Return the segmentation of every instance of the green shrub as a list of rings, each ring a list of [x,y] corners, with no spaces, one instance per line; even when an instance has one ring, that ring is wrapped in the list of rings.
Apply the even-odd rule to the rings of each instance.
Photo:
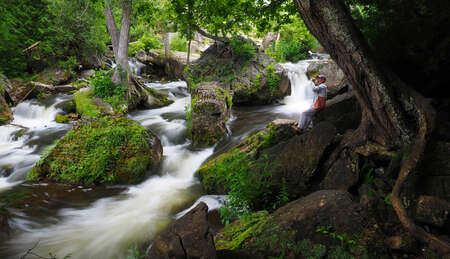
[[[152,49],[160,49],[164,46],[162,44],[159,36],[149,32],[147,32],[136,42],[132,44],[129,45],[129,55],[133,55],[132,56],[136,55],[139,50],[143,50],[148,51]]]
[[[187,40],[183,37],[182,37],[178,34],[176,34],[175,37],[173,37],[170,43],[170,49],[172,50],[186,52],[188,51]]]
[[[245,61],[246,62],[253,58],[256,54],[256,49],[252,42],[248,40],[237,37],[233,37],[230,41],[229,43],[233,50],[234,56],[234,58],[241,60]]]
[[[281,77],[275,73],[274,64],[275,63],[271,63],[267,68],[266,70],[267,74],[266,75],[267,79],[267,83],[269,87],[270,91],[270,94],[273,96],[275,92],[275,91],[279,84],[281,80]]]
[[[103,100],[111,105],[116,113],[123,112],[123,104],[127,103],[126,97],[126,93],[128,89],[127,86],[119,85],[116,86],[112,81],[112,75],[105,71],[97,71],[95,76],[91,80],[94,95],[103,99]]]

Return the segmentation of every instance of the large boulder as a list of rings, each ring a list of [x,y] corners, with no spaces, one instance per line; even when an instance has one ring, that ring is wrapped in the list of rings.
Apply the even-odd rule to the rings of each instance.
[[[260,188],[254,192],[261,193],[271,193],[275,194],[285,191],[290,198],[296,198],[307,192],[309,188],[308,184],[315,174],[319,164],[327,148],[332,142],[336,133],[334,126],[328,123],[320,123],[309,132],[298,136],[291,127],[296,121],[278,120],[269,124],[268,128],[256,133],[227,152],[212,160],[198,170],[198,175],[206,192],[211,193],[226,194],[230,189],[232,179],[244,178],[252,180]],[[273,200],[265,200],[255,195],[250,202],[253,208],[260,209],[272,204]]]
[[[327,84],[329,97],[333,97],[343,88],[349,83],[344,73],[334,61],[330,60],[319,60],[311,62],[307,69],[307,75],[311,78],[321,74],[325,75],[327,80],[325,84]]]
[[[190,136],[194,144],[201,146],[210,145],[215,143],[221,139],[223,135],[227,132],[226,123],[230,116],[231,108],[231,97],[228,92],[224,89],[220,83],[216,82],[206,82],[198,85],[191,93],[190,116],[187,117],[190,130]]]
[[[351,196],[348,192],[333,190],[322,190],[289,203],[268,215],[261,214],[231,224],[215,236],[216,247],[220,258],[268,258],[272,257],[295,258],[383,258],[383,238],[367,215],[360,205],[352,200]]]
[[[187,63],[187,52],[174,51],[170,51],[170,57],[166,57],[164,50],[151,50],[147,51],[141,50],[136,54],[136,59],[140,62],[152,68],[145,70],[152,70],[156,72],[158,71],[164,71],[165,76],[171,79],[182,79],[184,70]],[[200,57],[198,54],[191,53],[190,60],[191,62],[196,60]]]
[[[340,95],[336,96],[326,102],[326,107],[320,110],[314,115],[313,120],[314,125],[325,121],[329,122],[335,126],[338,133],[343,134],[350,129],[355,129],[358,127],[361,120],[361,116],[362,114],[360,105],[352,93],[347,93]]]
[[[218,81],[223,83],[226,89],[230,89],[233,97],[233,104],[240,105],[267,104],[291,94],[290,81],[282,67],[260,50],[250,41],[241,39],[238,43],[233,43],[238,46],[232,46],[232,43],[224,43],[216,42],[203,52],[200,58],[191,64],[185,72],[185,78],[190,89],[193,89],[198,83],[206,81]]]
[[[0,125],[8,124],[9,122],[13,120],[13,115],[10,108],[8,103],[5,97],[7,93],[6,90],[7,87],[11,87],[9,81],[4,75],[0,74]]]
[[[208,222],[208,207],[205,203],[201,202],[193,209],[170,225],[167,229],[155,238],[151,247],[145,258],[150,259],[185,259],[183,258],[213,259],[217,258],[214,244],[213,235]]]
[[[51,67],[45,69],[37,75],[36,81],[37,81],[44,84],[51,85],[61,85],[67,83],[71,78],[71,74],[69,70],[58,67]]]
[[[29,173],[27,177],[28,180],[45,180],[75,184],[98,184],[119,183],[123,184],[136,183],[144,179],[147,172],[156,173],[162,157],[162,147],[160,141],[153,133],[142,126],[138,122],[122,117],[111,117],[107,116],[99,119],[81,120],[43,157]]]

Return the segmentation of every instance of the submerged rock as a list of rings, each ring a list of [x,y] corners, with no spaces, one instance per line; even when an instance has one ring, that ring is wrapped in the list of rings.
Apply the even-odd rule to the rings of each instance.
[[[190,130],[190,136],[193,141],[194,145],[201,146],[206,146],[214,144],[221,139],[223,135],[227,132],[226,125],[227,120],[230,118],[231,106],[231,98],[227,91],[223,88],[221,84],[216,82],[208,82],[206,83],[201,83],[192,91],[190,109],[188,113],[188,122]]]
[[[208,81],[217,81],[222,83],[226,89],[230,89],[233,99],[233,104],[238,105],[268,104],[274,101],[290,94],[290,81],[281,66],[276,64],[275,61],[262,52],[251,42],[247,40],[241,40],[238,44],[243,47],[232,47],[230,43],[224,43],[216,42],[203,52],[200,58],[191,64],[185,72],[185,78],[190,89],[195,88],[196,84]],[[233,48],[242,48],[237,50]]]
[[[85,120],[79,122],[45,155],[28,174],[27,180],[42,180],[47,179],[51,181],[75,184],[137,183],[143,179],[147,172],[155,173],[162,158],[162,147],[160,141],[153,133],[142,126],[138,122],[122,117],[107,117]]]
[[[176,258],[181,259],[186,258],[212,259],[217,258],[214,244],[213,235],[208,222],[208,206],[202,202],[193,209],[170,225],[167,229],[155,238],[151,247],[145,258],[152,259],[163,259]]]

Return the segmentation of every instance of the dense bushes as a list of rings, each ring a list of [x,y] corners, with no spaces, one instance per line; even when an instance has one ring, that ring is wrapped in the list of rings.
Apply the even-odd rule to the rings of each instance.
[[[237,37],[233,37],[230,41],[229,44],[233,50],[234,58],[242,60],[245,62],[253,58],[256,54],[256,48],[251,41],[246,40],[242,38]]]
[[[159,36],[153,33],[149,32],[147,32],[136,42],[133,43],[129,45],[129,55],[134,56],[139,50],[143,50],[147,51],[153,49],[161,49],[163,46],[159,37]]]
[[[89,65],[93,56],[100,53],[106,46],[108,35],[104,23],[104,18],[102,14],[102,5],[98,3],[92,3],[81,0],[49,0],[17,1],[7,0],[0,3],[0,37],[2,41],[0,45],[0,67],[8,77],[24,76],[23,72],[33,73],[38,72],[43,67],[51,65],[58,65],[70,70],[78,63]],[[39,40],[40,46],[31,53],[25,54],[24,49]]]
[[[294,18],[293,23],[283,25],[280,30],[281,38],[278,43],[274,42],[273,46],[266,49],[266,53],[277,61],[280,62],[288,62],[286,61],[295,62],[307,58],[308,51],[317,48],[319,44],[316,39],[312,36],[300,18]]]
[[[171,50],[187,52],[188,48],[187,44],[187,40],[183,37],[182,37],[178,34],[176,34],[172,39],[170,43],[170,48]]]

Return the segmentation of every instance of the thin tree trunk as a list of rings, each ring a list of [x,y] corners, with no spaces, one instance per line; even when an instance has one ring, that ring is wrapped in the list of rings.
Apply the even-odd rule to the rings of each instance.
[[[123,0],[122,11],[121,27],[119,35],[119,43],[117,52],[116,61],[117,67],[112,79],[115,84],[118,85],[120,84],[129,86],[130,82],[130,76],[128,62],[128,48],[130,28],[131,22],[132,0]]]
[[[170,40],[169,33],[167,32],[163,32],[164,51],[166,59],[170,57]]]
[[[107,25],[108,30],[110,34],[112,46],[113,48],[114,57],[116,58],[118,56],[119,42],[119,33],[110,5],[110,1],[106,0],[105,1],[105,8],[104,13],[106,17]]]
[[[187,65],[189,65],[190,61],[191,44],[191,41],[193,40],[189,39],[188,44],[187,59]]]
[[[418,239],[445,253],[450,253],[450,245],[446,242],[427,232],[413,222],[408,216],[400,197],[402,185],[414,170],[424,151],[426,139],[433,127],[434,117],[434,110],[424,97],[406,86],[391,72],[377,64],[362,34],[355,25],[347,7],[342,0],[295,0],[299,13],[307,26],[349,78],[354,88],[355,94],[363,110],[363,115],[361,123],[355,135],[356,139],[377,142],[387,148],[394,148],[399,149],[409,145],[412,151],[404,157],[400,171],[391,195],[392,204],[403,226]]]

